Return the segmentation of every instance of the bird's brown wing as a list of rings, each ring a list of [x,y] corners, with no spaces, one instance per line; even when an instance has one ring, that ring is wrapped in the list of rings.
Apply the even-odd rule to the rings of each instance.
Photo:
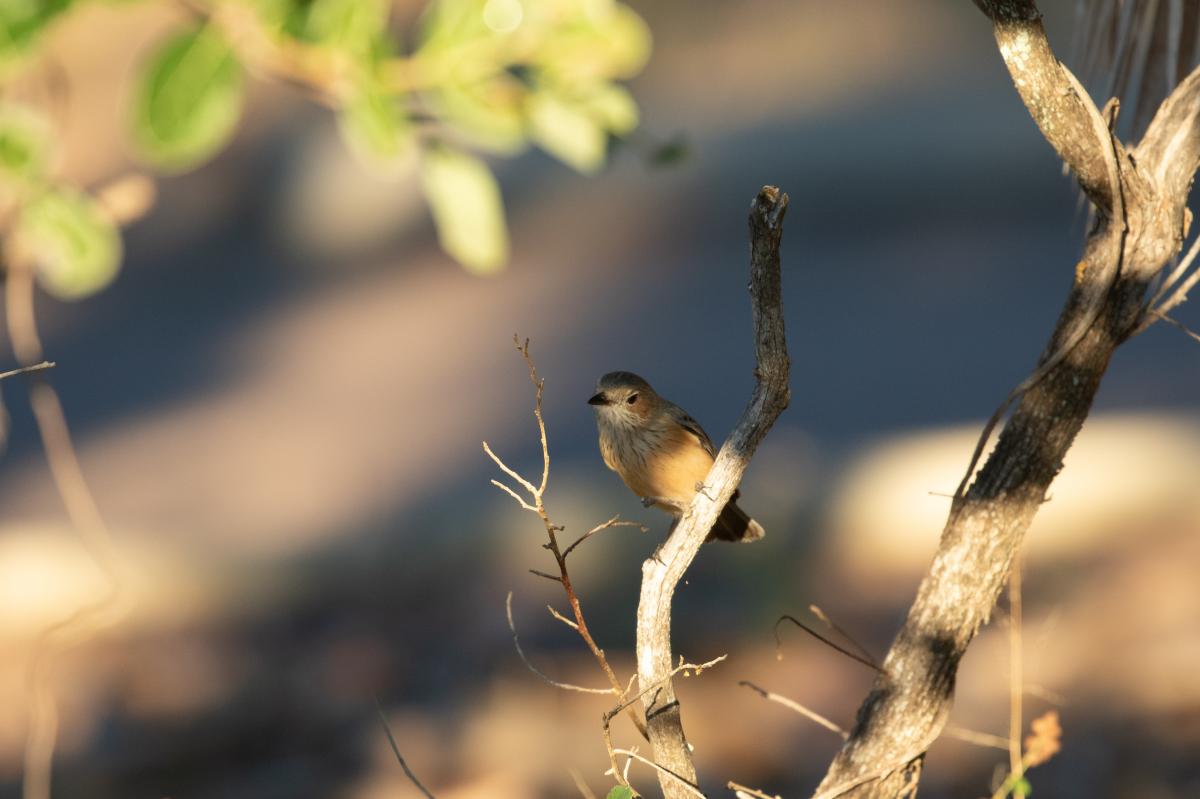
[[[683,428],[697,437],[703,448],[710,456],[715,459],[717,451],[712,441],[708,435],[697,421],[677,406],[673,406],[673,414],[678,422]]]

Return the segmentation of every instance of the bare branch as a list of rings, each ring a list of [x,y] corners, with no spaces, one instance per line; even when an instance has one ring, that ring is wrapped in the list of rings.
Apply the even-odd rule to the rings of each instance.
[[[726,785],[729,789],[734,791],[738,799],[748,799],[748,797],[753,797],[757,799],[783,799],[778,795],[770,795],[758,790],[753,789],[730,780]]]
[[[777,656],[781,656],[781,639],[779,633],[779,625],[785,621],[789,621],[836,651],[882,674],[883,670],[878,664],[855,653],[850,651],[822,635],[794,617],[784,614],[776,622],[774,631],[777,648]]]
[[[778,703],[802,715],[821,726],[839,735],[845,740],[849,737],[849,732],[820,714],[787,697],[764,689],[749,681],[741,680],[737,685],[746,687],[757,693],[765,699]]]
[[[644,532],[648,532],[648,529],[643,525],[636,522],[619,520],[619,515],[614,515],[611,519],[593,528],[581,536],[563,551],[562,556],[565,560],[575,548],[594,535],[606,530],[616,527],[635,527]]]
[[[1111,148],[1106,128],[1104,146],[1097,146],[1094,118],[1100,116],[1091,99],[1053,53],[1041,22],[1041,14],[1032,0],[975,0],[976,5],[993,21],[995,39],[1021,98],[1047,141],[1076,175],[1084,191],[1103,214],[1111,214],[1116,201],[1105,152]]]
[[[483,441],[482,446],[484,451],[496,464],[501,470],[522,485],[535,499],[540,496],[540,492],[534,485],[504,463],[491,449],[487,441]],[[495,480],[492,484],[498,484]],[[508,493],[513,493],[510,489]]]
[[[1193,263],[1200,249],[1200,234],[1194,240],[1186,255],[1179,261],[1173,271],[1164,278],[1157,291],[1147,303],[1147,307],[1151,309],[1159,308],[1164,311],[1169,311],[1170,307],[1159,306],[1159,303],[1168,292],[1179,283]],[[1135,333],[1139,333],[1151,324],[1153,320],[1147,319],[1141,323]],[[1182,297],[1173,304],[1177,304],[1186,300],[1187,289],[1185,287]],[[1194,275],[1188,279],[1195,279]],[[1171,295],[1173,300],[1175,295]]]
[[[512,635],[514,646],[522,661],[530,671],[551,686],[565,690],[595,694],[613,694],[617,692],[612,688],[590,688],[562,682],[555,680],[539,670],[530,662],[520,645],[512,614],[512,594],[510,590],[506,599],[506,611],[508,623]]]
[[[1159,108],[1136,150],[1136,157],[1140,169],[1147,170],[1161,190],[1168,196],[1185,195],[1200,164],[1200,66],[1172,92]]]
[[[4,372],[0,372],[0,380],[7,379],[19,375],[33,373],[52,368],[56,366],[55,362],[43,361],[39,363],[10,370]]]
[[[1200,342],[1200,334],[1192,330],[1174,318],[1156,311],[1156,316],[1171,325],[1175,327],[1192,339]]]
[[[529,504],[519,495],[513,489],[497,480],[491,479],[491,484],[502,490],[511,496],[523,509],[536,512],[537,508]]]
[[[408,778],[421,793],[428,799],[435,799],[432,793],[422,784],[408,765],[400,752],[389,723],[377,699],[376,708],[378,716],[394,755]]]
[[[825,624],[833,631],[837,633],[865,659],[878,668],[878,658],[863,646],[844,629],[830,618],[820,607],[814,604],[810,604],[809,607],[810,612]]]
[[[566,563],[566,554],[560,548],[556,534],[564,528],[552,522],[545,507],[544,496],[548,481],[550,461],[547,433],[542,413],[542,403],[544,380],[539,378],[529,348],[529,339],[523,342],[514,333],[513,342],[526,364],[530,379],[535,388],[534,416],[537,422],[543,457],[543,469],[540,485],[536,487],[507,466],[490,448],[487,442],[483,442],[483,449],[502,471],[514,478],[530,493],[532,504],[519,497],[512,489],[495,480],[491,481],[516,499],[523,509],[534,511],[542,522],[549,541],[543,546],[552,553],[559,569],[559,577],[533,569],[529,570],[537,576],[553,580],[562,585],[575,618],[574,624],[561,618],[580,635],[612,686],[606,693],[612,693],[623,699],[627,693],[608,661],[604,651],[596,644],[587,626],[580,602],[572,584]],[[629,716],[635,727],[644,737],[648,736],[646,724],[631,710]],[[570,547],[567,552],[590,535],[618,523],[615,518],[595,528]],[[510,628],[512,623],[510,610]],[[511,592],[509,602],[511,608]]]
[[[535,387],[535,407],[534,412],[538,425],[543,456],[543,470],[540,485],[536,492],[539,497],[545,493],[548,482],[550,460],[545,426],[542,414],[542,397],[544,385],[544,380],[539,378],[533,361],[529,352],[530,341],[527,337],[522,345],[518,336],[514,333],[513,340],[517,349],[522,355],[526,363],[531,381]]]
[[[688,783],[695,783],[696,774],[670,677],[672,666],[670,632],[672,599],[676,587],[699,550],[725,504],[730,500],[757,446],[789,402],[789,367],[782,309],[779,247],[788,199],[777,187],[764,187],[752,203],[750,217],[751,245],[751,292],[757,362],[755,391],[736,427],[725,442],[704,482],[709,490],[698,492],[663,545],[643,565],[637,629],[637,654],[640,685],[662,684],[662,689],[644,699],[654,758],[666,771]],[[677,799],[691,794],[678,781],[659,774],[665,799]]]
[[[1158,319],[1167,319],[1166,314],[1187,300],[1189,292],[1200,282],[1200,267],[1191,273],[1170,295],[1157,306],[1150,309],[1147,313],[1145,318],[1135,332],[1140,332]],[[1196,241],[1200,245],[1200,237]],[[1188,256],[1195,252],[1195,248]]]
[[[1009,612],[1010,678],[1009,682],[1010,714],[1009,739],[1010,771],[1017,777],[1023,772],[1021,735],[1023,724],[1022,719],[1023,679],[1022,627],[1021,565],[1019,559],[1013,564],[1009,581]]]
[[[1009,739],[996,735],[974,731],[955,725],[947,725],[942,732],[947,737],[986,748],[996,749],[1007,752],[1009,748]]]
[[[568,769],[568,772],[574,782],[576,787],[583,799],[598,799],[592,791],[578,770],[572,767]]]
[[[561,577],[557,576],[541,571],[534,569],[527,570],[533,575],[547,579],[560,584],[562,583]]]
[[[578,627],[577,623],[568,619],[551,606],[552,605],[547,604],[547,609],[552,617],[556,619],[577,632],[578,632]]]
[[[617,754],[623,755],[639,761],[655,769],[660,775],[660,780],[668,782],[679,787],[686,796],[695,796],[701,799],[707,799],[706,795],[702,793],[696,783],[665,767],[651,760],[644,757],[633,750],[617,748],[612,750]]]
[[[857,799],[889,799],[915,791],[927,747],[938,737],[948,718],[959,662],[977,632],[989,618],[1030,525],[1087,416],[1113,354],[1145,317],[1146,288],[1179,251],[1187,197],[1186,184],[1170,168],[1142,169],[1140,156],[1170,150],[1156,132],[1128,155],[1048,47],[1033,0],[975,0],[994,22],[997,41],[1022,97],[1046,138],[1073,169],[1099,210],[1062,311],[1034,373],[1013,392],[989,425],[996,424],[1010,400],[1014,405],[995,446],[976,476],[972,467],[956,495],[932,563],[872,689],[859,710],[854,728],[819,786],[820,799],[852,794]],[[1191,144],[1173,152],[1190,154]]]

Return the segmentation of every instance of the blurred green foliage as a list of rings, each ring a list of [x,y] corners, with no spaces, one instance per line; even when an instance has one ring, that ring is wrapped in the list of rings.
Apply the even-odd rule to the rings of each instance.
[[[415,164],[444,249],[470,271],[484,274],[502,268],[508,259],[508,236],[500,189],[483,155],[512,157],[535,145],[581,173],[594,173],[606,163],[612,139],[628,136],[638,125],[638,107],[620,81],[639,73],[650,53],[650,33],[639,15],[615,0],[431,0],[411,32],[396,29],[390,0],[188,0],[194,16],[143,57],[131,111],[131,140],[140,159],[158,172],[171,174],[197,168],[222,150],[233,137],[244,108],[247,73],[303,84],[334,110],[346,146],[375,174],[410,175]],[[0,105],[0,201],[17,205],[11,230],[34,261],[42,287],[63,298],[82,298],[106,285],[116,273],[121,251],[116,225],[93,200],[52,180],[53,141],[47,117],[37,107]],[[0,83],[36,61],[39,37],[50,23],[84,0],[0,0]]]
[[[606,799],[633,799],[634,793],[629,787],[623,786],[616,786],[608,793]]]
[[[148,61],[140,79],[134,111],[133,129],[136,145],[143,158],[163,171],[187,170],[210,158],[231,138],[242,111],[244,92],[242,70],[231,47],[216,28],[203,24],[179,32],[165,42]]]

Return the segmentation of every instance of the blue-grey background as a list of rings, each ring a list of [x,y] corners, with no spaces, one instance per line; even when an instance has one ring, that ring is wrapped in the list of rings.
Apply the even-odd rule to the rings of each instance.
[[[1070,283],[1087,222],[1074,188],[1018,100],[982,16],[967,2],[635,3],[655,34],[654,56],[633,87],[644,125],[600,176],[582,177],[537,151],[497,165],[513,235],[513,263],[494,278],[470,277],[441,253],[412,179],[385,183],[363,172],[341,146],[328,114],[269,86],[233,146],[199,172],[162,181],[155,211],[127,232],[125,269],[111,289],[78,305],[39,299],[48,356],[99,505],[146,583],[129,617],[68,657],[61,668],[63,729],[56,796],[295,797],[414,796],[385,749],[372,701],[384,704],[411,765],[443,796],[576,796],[567,768],[578,768],[595,792],[608,790],[598,720],[608,700],[556,693],[524,671],[514,655],[502,608],[510,589],[526,648],[548,672],[593,686],[602,682],[579,643],[540,607],[561,597],[526,569],[552,567],[537,520],[487,484],[498,473],[479,449],[483,439],[527,475],[540,468],[530,386],[510,336],[528,336],[542,376],[552,455],[549,512],[574,535],[615,513],[649,523],[652,532],[612,531],[578,552],[575,574],[594,633],[628,672],[639,566],[667,525],[640,505],[599,462],[587,397],[598,374],[618,368],[639,372],[722,439],[752,389],[745,212],[760,185],[774,183],[791,195],[782,256],[794,399],[744,482],[745,505],[769,530],[761,546],[705,548],[675,610],[678,650],[693,661],[740,650],[745,665],[723,665],[684,689],[685,712],[712,797],[728,778],[794,797],[814,787],[837,739],[735,687],[750,672],[848,722],[871,676],[816,646],[777,664],[769,628],[777,616],[819,602],[881,652],[903,616],[917,576],[903,576],[895,593],[843,578],[825,559],[837,485],[862,451],[892,435],[978,423],[1032,367]],[[1038,791],[1055,796],[1190,796],[1200,781],[1188,744],[1198,734],[1196,697],[1138,712],[1108,708],[1085,686],[1066,699],[1064,755],[1031,776]],[[1194,417],[1200,401],[1200,349],[1177,330],[1159,326],[1121,348],[1104,382],[1095,412]],[[5,386],[12,426],[0,474],[4,533],[17,541],[33,532],[70,541],[22,390]],[[923,795],[982,797],[1003,754],[949,744],[929,761]],[[1069,561],[1056,561],[1028,581],[1030,612],[1072,604]],[[3,735],[1,796],[19,795],[21,720]],[[161,21],[106,7],[87,24],[152,32]],[[676,136],[687,142],[687,157],[672,167],[649,166],[646,151]],[[1071,36],[1070,10],[1046,2],[1051,39],[1065,56]],[[119,170],[125,156],[117,149],[71,162],[86,175]],[[1001,646],[984,682],[1003,697],[1008,671]],[[978,718],[994,732],[1008,728],[1003,702]],[[1097,570],[1125,557],[1093,552],[1083,559]],[[20,698],[19,667],[11,666],[6,691]],[[1200,311],[1185,305],[1177,318],[1200,327]],[[1059,652],[1086,672],[1093,655]]]

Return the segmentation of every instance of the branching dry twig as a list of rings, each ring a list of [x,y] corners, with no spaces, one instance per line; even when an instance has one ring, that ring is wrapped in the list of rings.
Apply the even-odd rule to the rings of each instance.
[[[529,350],[529,340],[522,341],[515,334],[512,341],[525,362],[531,382],[535,389],[534,414],[537,424],[542,454],[542,474],[537,485],[521,476],[494,453],[485,440],[481,447],[502,472],[514,480],[529,493],[529,499],[523,498],[513,489],[496,480],[490,481],[514,498],[522,509],[535,513],[543,523],[549,541],[543,546],[554,556],[559,572],[558,576],[531,569],[532,574],[557,582],[563,587],[574,617],[573,628],[583,640],[609,681],[612,689],[590,689],[555,681],[536,669],[521,650],[512,617],[510,591],[507,603],[508,621],[518,653],[527,667],[541,678],[555,687],[590,693],[613,693],[623,701],[628,691],[621,683],[603,651],[596,643],[587,626],[580,602],[570,578],[566,560],[571,551],[585,540],[605,530],[623,526],[641,526],[614,517],[588,531],[563,551],[560,547],[557,534],[564,529],[552,522],[545,507],[544,496],[548,483],[550,464],[548,441],[542,410],[544,380],[539,377]],[[648,735],[645,723],[631,710],[628,717],[644,738]]]
[[[684,792],[684,796],[694,796],[700,799],[708,799],[696,783],[665,767],[639,754],[634,750],[617,748],[614,752],[634,759],[654,769],[659,775],[661,781],[669,782]]]
[[[750,214],[751,251],[750,288],[756,350],[756,385],[751,401],[723,446],[704,482],[707,491],[699,491],[655,556],[644,561],[638,614],[637,649],[639,684],[663,686],[643,699],[655,761],[667,772],[681,777],[683,782],[660,773],[660,784],[666,799],[680,799],[691,794],[682,784],[696,782],[696,772],[682,724],[680,709],[672,685],[671,610],[674,591],[699,550],[725,504],[730,500],[757,446],[789,402],[789,366],[783,322],[779,249],[788,197],[776,187],[763,187],[752,203]]]
[[[726,659],[728,655],[722,655],[701,664],[686,662],[681,658],[679,664],[672,669],[669,674],[657,683],[650,685],[622,702],[604,714],[602,718],[602,735],[610,758],[611,772],[622,784],[628,785],[627,779],[622,776],[616,761],[616,755],[620,750],[614,749],[611,740],[611,720],[651,692],[658,692],[666,681],[683,671],[687,676],[697,676]],[[627,695],[632,685],[632,679],[630,685],[626,690]]]
[[[521,646],[512,616],[512,591],[507,594],[506,603],[506,611],[509,628],[511,632],[514,646],[521,660],[532,673],[551,686],[560,689],[578,692],[596,694],[612,694],[618,692],[612,688],[590,688],[562,682],[553,679],[535,667],[527,657]]]

